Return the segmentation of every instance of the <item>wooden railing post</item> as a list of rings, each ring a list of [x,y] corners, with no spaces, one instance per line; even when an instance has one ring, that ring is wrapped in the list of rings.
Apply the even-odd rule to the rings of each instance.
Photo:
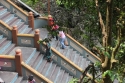
[[[39,52],[40,46],[37,42],[39,40],[40,36],[39,32],[41,31],[38,29],[35,30],[34,39],[34,43],[35,49],[36,47]]]
[[[28,20],[29,22],[29,27],[33,28],[32,29],[33,31],[34,27],[34,16],[32,12],[29,12]]]
[[[17,26],[15,26],[17,25],[13,26],[12,33],[12,42],[16,44],[16,46],[18,42],[17,37],[18,31],[17,30]]]
[[[16,70],[17,73],[18,71],[18,75],[21,76],[22,76],[22,64],[21,66],[22,58],[22,54],[21,49],[18,49],[14,52],[16,52],[15,57]]]

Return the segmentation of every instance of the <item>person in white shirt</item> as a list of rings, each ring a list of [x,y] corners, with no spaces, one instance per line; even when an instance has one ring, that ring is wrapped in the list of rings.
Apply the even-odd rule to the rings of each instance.
[[[65,45],[64,42],[66,37],[63,31],[59,31],[59,38],[60,36],[59,40],[61,45],[61,49],[65,49]]]

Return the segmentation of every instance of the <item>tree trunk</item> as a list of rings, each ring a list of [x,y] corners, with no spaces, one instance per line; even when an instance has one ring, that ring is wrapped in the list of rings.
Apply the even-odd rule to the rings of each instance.
[[[109,76],[107,74],[104,79],[103,77],[103,82],[106,83],[112,83],[112,82]],[[110,65],[111,63],[109,59],[108,62],[108,63],[106,67],[101,70],[104,72],[107,70],[110,70]]]
[[[112,21],[112,14],[113,4],[113,0],[107,0],[107,8],[106,12],[107,10],[106,17],[106,21],[105,32],[106,34],[103,39],[106,41],[103,41],[103,44],[105,48],[105,51],[109,53],[111,56],[112,52],[111,52],[106,48],[109,46],[111,46],[111,35]],[[110,67],[112,63],[111,64],[111,59],[110,59],[106,56],[105,55],[105,60],[103,64],[105,65],[103,68],[103,72],[108,71],[106,70],[110,70],[111,67]],[[104,79],[103,78],[104,83],[112,83],[112,82],[109,76],[107,74]],[[107,60],[107,58],[108,58],[108,59]]]
[[[96,7],[98,12],[99,20],[102,31],[102,36],[103,36],[102,40],[102,44],[105,49],[104,52],[108,52],[111,56],[112,53],[106,48],[111,45],[111,38],[112,34],[111,36],[112,21],[112,14],[113,4],[113,0],[106,0],[107,5],[106,12],[106,22],[105,26],[101,15],[101,14],[99,10],[98,0],[95,0],[96,4]],[[105,61],[102,61],[102,71],[104,72],[108,70],[110,70],[111,67],[110,67],[112,63],[111,64],[111,59],[107,56],[103,54],[102,53],[101,59]],[[112,83],[112,82],[109,76],[107,74],[103,80],[104,83]]]

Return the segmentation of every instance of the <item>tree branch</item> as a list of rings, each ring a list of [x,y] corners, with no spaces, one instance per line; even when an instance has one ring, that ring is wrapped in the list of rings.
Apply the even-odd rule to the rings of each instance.
[[[119,27],[119,23],[121,22],[119,22],[121,19],[121,17],[120,17],[117,22],[117,30],[118,28],[117,33],[117,43],[115,47],[113,49],[111,59],[111,67],[109,68],[112,68],[112,64],[115,62],[117,62],[117,60],[115,60],[116,51],[117,53],[119,46],[120,48],[121,40],[121,27]]]
[[[107,31],[103,21],[102,18],[102,16],[99,10],[98,0],[95,0],[96,6],[96,8],[98,12],[99,21],[101,26],[103,38],[102,37],[103,46],[106,47],[107,45],[107,38],[108,40],[107,36],[107,32],[105,31]],[[102,63],[102,66],[103,68],[107,66],[108,61],[108,57],[105,57],[103,54],[102,57],[104,59],[104,63]]]
[[[117,52],[119,47],[120,47],[121,40],[120,39],[121,29],[118,29],[118,34],[117,41],[118,41],[117,45],[113,48],[111,60],[112,59],[116,58],[115,57],[116,52]]]
[[[102,31],[104,27],[105,29],[104,21],[103,23],[102,16],[99,9],[98,0],[95,0],[97,12],[98,13],[99,21],[102,29]]]
[[[105,41],[107,37],[106,29],[104,23],[102,19],[102,16],[99,10],[98,0],[95,0],[97,12],[98,12],[99,21],[102,31],[103,39],[102,37],[103,46],[106,46],[106,42]]]
[[[105,60],[103,64],[102,62],[102,68],[103,68],[107,67],[108,61],[109,60],[108,57],[105,57]]]

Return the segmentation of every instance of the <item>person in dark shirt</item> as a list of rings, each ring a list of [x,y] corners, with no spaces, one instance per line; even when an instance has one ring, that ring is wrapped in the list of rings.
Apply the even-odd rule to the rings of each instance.
[[[50,62],[51,60],[51,56],[52,54],[51,49],[51,45],[49,41],[49,40],[44,41],[46,42],[46,50],[45,48],[46,52],[44,58],[47,58],[47,61]]]
[[[28,79],[28,83],[36,83],[34,78],[33,75],[29,75]]]

